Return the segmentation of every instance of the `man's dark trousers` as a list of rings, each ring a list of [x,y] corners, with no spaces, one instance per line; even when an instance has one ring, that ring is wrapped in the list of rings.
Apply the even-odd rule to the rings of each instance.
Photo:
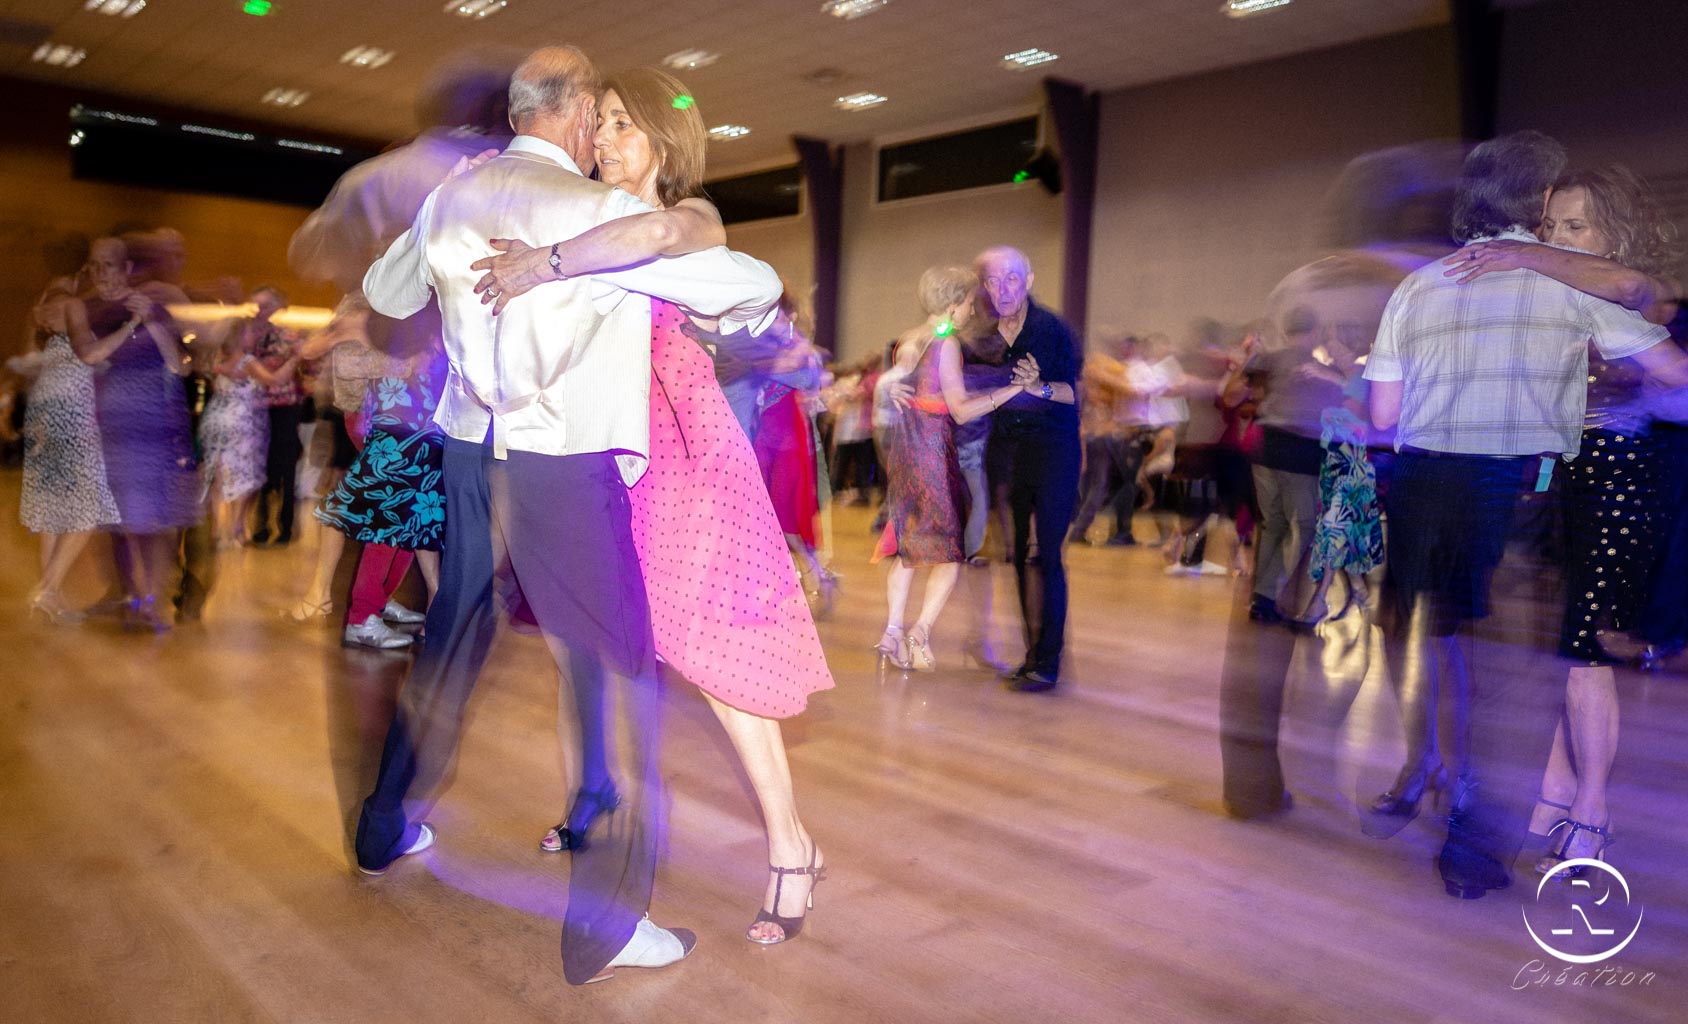
[[[1016,573],[1027,647],[1026,668],[1053,679],[1059,676],[1063,651],[1068,598],[1062,548],[1077,505],[1082,452],[1077,429],[1057,424],[1026,425],[994,422],[987,452],[987,466],[993,488],[1005,487],[1013,526],[1012,558]],[[1028,544],[1035,523],[1039,563],[1033,567],[1027,564]]]
[[[496,630],[495,582],[515,583],[572,684],[586,755],[583,788],[598,788],[605,780],[603,758],[608,703],[618,695],[630,720],[629,774],[618,781],[623,803],[573,856],[562,944],[565,978],[580,985],[599,972],[626,944],[649,904],[660,838],[662,797],[656,765],[660,702],[647,599],[631,532],[629,497],[613,456],[605,453],[557,456],[511,451],[507,460],[496,460],[491,446],[447,439],[443,459],[447,518],[439,591],[428,612],[425,647],[411,670],[387,737],[376,787],[364,804],[356,838],[357,860],[366,868],[382,868],[403,851],[408,823],[420,817],[457,749],[464,713]]]

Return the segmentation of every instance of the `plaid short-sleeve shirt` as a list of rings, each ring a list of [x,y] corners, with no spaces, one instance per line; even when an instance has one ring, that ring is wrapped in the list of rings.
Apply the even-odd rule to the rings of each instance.
[[[1589,340],[1607,360],[1632,356],[1668,339],[1668,332],[1635,313],[1528,270],[1491,273],[1466,285],[1446,276],[1439,260],[1407,276],[1388,302],[1364,374],[1367,380],[1404,382],[1397,445],[1450,453],[1517,456],[1556,452],[1572,458],[1579,451],[1586,402]],[[1534,242],[1534,235],[1512,230],[1498,237]]]

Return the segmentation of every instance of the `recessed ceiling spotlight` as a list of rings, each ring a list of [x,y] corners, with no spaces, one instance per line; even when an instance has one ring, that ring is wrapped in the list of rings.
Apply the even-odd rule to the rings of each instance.
[[[1009,70],[1025,70],[1043,64],[1049,63],[1059,59],[1058,55],[1043,49],[1032,48],[1005,55],[1002,60],[1003,67]]]
[[[347,51],[340,57],[340,62],[354,67],[370,69],[379,68],[390,62],[395,55],[393,51],[380,49],[372,46],[357,46]]]
[[[871,92],[859,92],[850,95],[839,97],[835,103],[838,108],[849,111],[863,110],[887,102],[887,97]]]
[[[750,128],[740,125],[727,124],[718,126],[709,129],[708,133],[711,139],[718,141],[727,141],[744,137],[750,133]]]
[[[444,11],[468,19],[483,19],[498,13],[507,6],[507,0],[451,0],[444,6]]]
[[[79,64],[87,57],[87,52],[83,49],[63,44],[43,43],[34,50],[31,61],[45,63],[54,67],[71,68]]]
[[[853,20],[885,6],[890,0],[826,0],[821,6],[821,11],[848,20]]]
[[[309,99],[310,93],[303,90],[277,87],[270,90],[263,96],[262,102],[285,107],[297,107]]]
[[[132,17],[139,13],[147,6],[147,0],[86,0],[84,10],[111,16]]]
[[[1276,8],[1288,5],[1293,0],[1228,0],[1221,8],[1222,12],[1233,18],[1242,18]]]
[[[698,49],[689,49],[673,53],[663,58],[662,63],[672,70],[679,71],[693,70],[711,65],[717,62],[720,58],[720,54]]]

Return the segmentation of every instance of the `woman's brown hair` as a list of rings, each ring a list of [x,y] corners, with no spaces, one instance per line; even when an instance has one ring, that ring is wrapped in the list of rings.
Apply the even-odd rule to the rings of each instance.
[[[701,195],[707,133],[695,102],[683,85],[674,77],[659,69],[646,67],[616,74],[605,81],[603,90],[615,92],[634,124],[647,135],[658,167],[656,185],[659,202],[666,207],[685,199]]]
[[[1559,178],[1553,186],[1554,192],[1579,188],[1584,190],[1593,224],[1613,242],[1613,252],[1600,254],[1631,268],[1653,276],[1674,277],[1683,254],[1683,249],[1677,228],[1664,214],[1651,187],[1625,165],[1614,164],[1596,169],[1572,172]]]

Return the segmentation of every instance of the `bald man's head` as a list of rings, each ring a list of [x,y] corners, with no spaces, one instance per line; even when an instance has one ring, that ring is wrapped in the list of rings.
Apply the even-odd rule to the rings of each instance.
[[[975,267],[992,311],[997,318],[1013,318],[1024,310],[1033,279],[1028,260],[1022,252],[1011,247],[999,246],[987,249],[978,256]]]
[[[563,147],[583,170],[589,169],[591,136],[595,129],[595,102],[602,83],[599,72],[582,51],[572,46],[554,46],[536,50],[519,65],[511,79],[509,90],[509,113],[511,125],[517,133],[533,135]]]

